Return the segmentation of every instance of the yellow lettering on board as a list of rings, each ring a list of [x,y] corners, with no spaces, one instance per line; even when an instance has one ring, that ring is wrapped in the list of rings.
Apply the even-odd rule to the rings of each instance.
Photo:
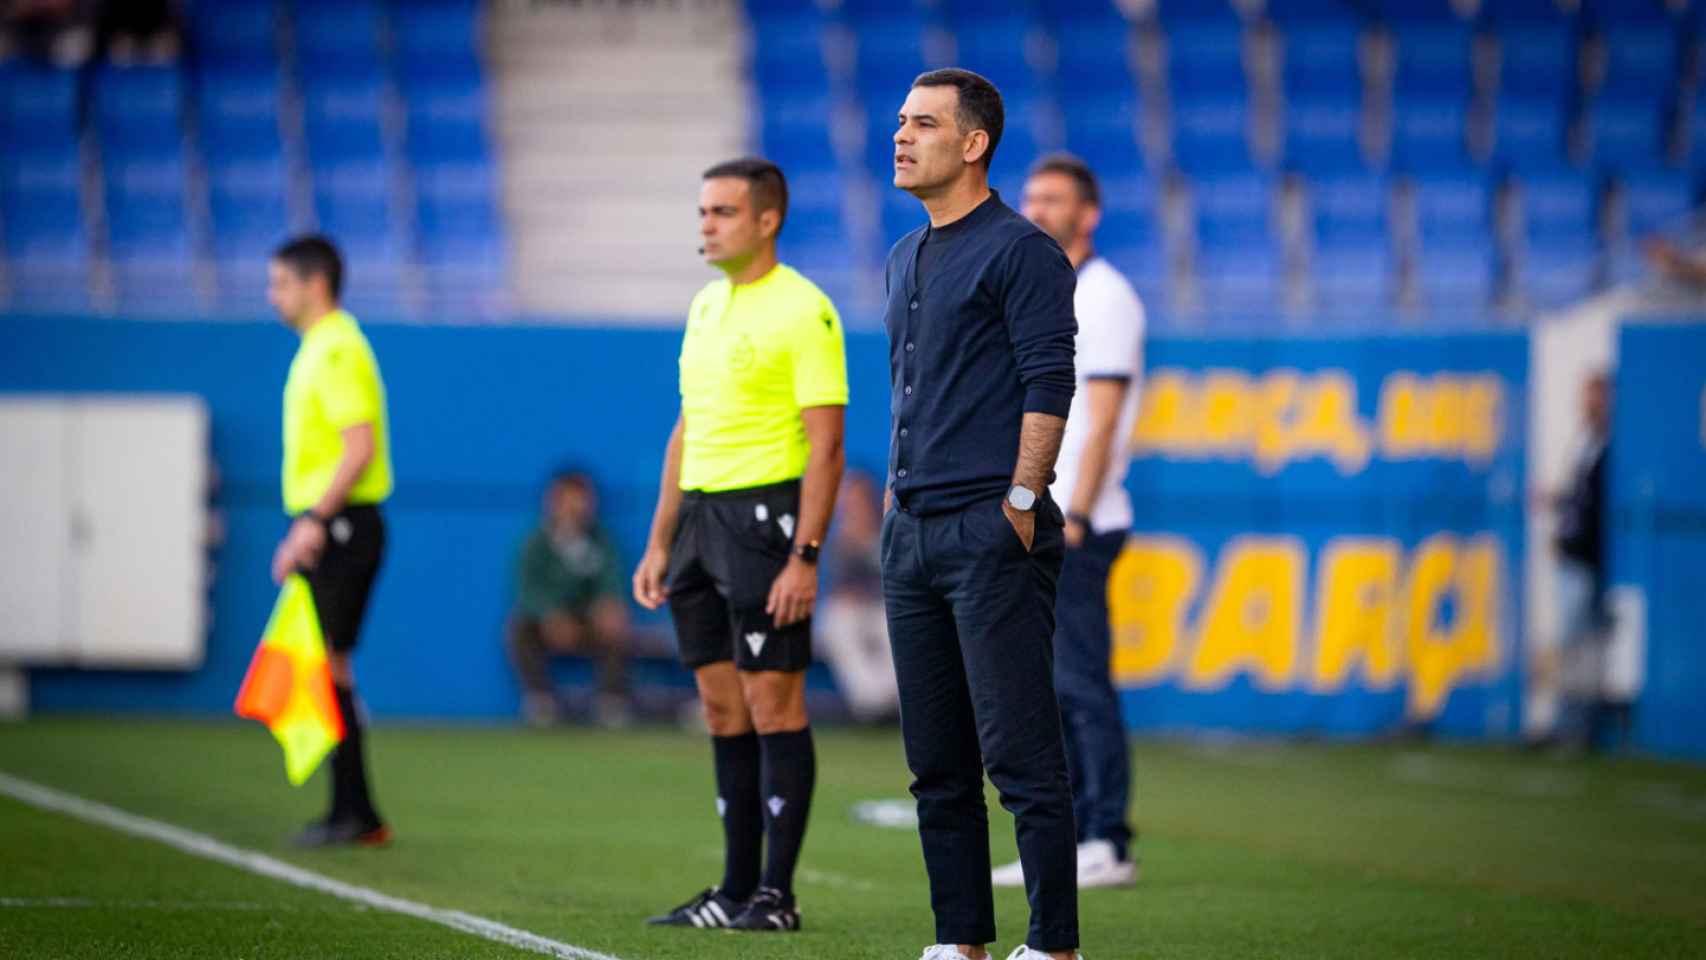
[[[1138,417],[1131,437],[1134,451],[1162,450],[1189,442],[1196,432],[1188,421],[1189,397],[1192,391],[1187,377],[1176,370],[1163,369],[1156,371],[1146,378]]]
[[[1465,428],[1465,393],[1462,378],[1449,374],[1438,374],[1431,378],[1428,387],[1429,396],[1428,411],[1428,452],[1436,456],[1449,457],[1457,455],[1464,448]]]
[[[1466,458],[1473,463],[1483,464],[1490,461],[1499,448],[1504,430],[1504,398],[1503,381],[1495,375],[1485,374],[1472,377],[1466,385],[1463,414],[1464,418],[1463,445]]]
[[[1298,437],[1294,423],[1299,402],[1300,386],[1299,376],[1295,370],[1281,369],[1266,374],[1259,382],[1256,393],[1257,411],[1253,441],[1255,463],[1261,473],[1270,475],[1281,469],[1298,454]]]
[[[1361,471],[1369,460],[1372,446],[1368,429],[1358,414],[1355,383],[1345,371],[1330,370],[1322,373],[1315,382],[1307,419],[1301,428],[1307,447],[1329,455],[1341,473],[1351,474]]]
[[[1343,688],[1353,670],[1360,662],[1367,687],[1388,688],[1397,681],[1402,663],[1393,617],[1402,551],[1396,541],[1386,538],[1341,537],[1330,541],[1323,552],[1318,573],[1316,612],[1316,637],[1311,678],[1313,690],[1333,693]]]
[[[1255,400],[1249,379],[1241,372],[1225,370],[1211,370],[1204,378],[1201,390],[1201,444],[1209,452],[1225,455],[1236,455],[1247,451],[1255,430]]]
[[[1200,582],[1203,563],[1198,548],[1184,540],[1167,537],[1140,537],[1130,540],[1110,570],[1108,589],[1109,613],[1112,636],[1111,670],[1116,684],[1153,684],[1166,678],[1182,645],[1188,608]]]
[[[1270,690],[1284,689],[1292,681],[1297,662],[1301,625],[1301,597],[1307,554],[1296,538],[1251,536],[1234,539],[1223,549],[1218,564],[1219,570],[1199,625],[1197,645],[1184,677],[1185,685],[1199,689],[1214,689],[1224,685],[1234,674],[1250,669],[1259,687]]]
[[[1407,646],[1409,673],[1407,711],[1411,720],[1424,721],[1436,717],[1450,695],[1463,679],[1497,668],[1498,605],[1501,594],[1498,545],[1492,536],[1482,535],[1461,546],[1455,536],[1443,532],[1428,538],[1415,552],[1407,585]],[[1437,623],[1439,607],[1449,596],[1457,605],[1450,625]]]
[[[1426,450],[1427,422],[1425,388],[1413,373],[1397,372],[1388,376],[1382,384],[1378,415],[1381,447],[1388,458],[1401,458],[1421,455]]]

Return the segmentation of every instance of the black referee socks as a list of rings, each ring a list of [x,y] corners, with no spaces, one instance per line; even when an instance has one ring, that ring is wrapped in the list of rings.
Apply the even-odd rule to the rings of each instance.
[[[755,732],[730,737],[712,736],[717,792],[717,810],[723,822],[725,838],[725,873],[719,889],[725,896],[742,903],[753,894],[759,883],[761,850],[764,827],[760,795],[760,738]]]
[[[767,856],[763,882],[764,886],[791,896],[793,875],[803,842],[815,780],[815,750],[811,731],[809,727],[798,731],[762,735],[758,737],[761,746],[763,773],[763,807],[767,820]]]
[[[332,809],[330,821],[352,818],[362,821],[364,825],[373,826],[381,822],[372,802],[368,786],[363,751],[363,728],[352,687],[335,685],[335,696],[345,729],[344,739],[335,747],[332,758]]]

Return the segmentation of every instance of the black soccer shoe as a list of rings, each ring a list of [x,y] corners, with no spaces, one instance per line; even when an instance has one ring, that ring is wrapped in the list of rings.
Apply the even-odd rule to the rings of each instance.
[[[724,895],[718,888],[713,887],[705,890],[690,900],[665,914],[648,918],[646,925],[686,927],[705,929],[721,929],[730,927],[733,920],[742,910],[742,903]]]
[[[388,826],[376,820],[370,821],[354,818],[338,818],[312,822],[291,841],[297,847],[310,849],[343,846],[381,847],[389,843],[391,834]]]
[[[800,914],[792,897],[772,888],[761,886],[730,925],[731,929],[741,931],[796,932],[801,928]]]

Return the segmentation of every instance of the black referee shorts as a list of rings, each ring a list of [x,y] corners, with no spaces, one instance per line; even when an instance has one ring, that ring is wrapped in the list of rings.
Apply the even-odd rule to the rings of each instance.
[[[687,492],[682,506],[668,573],[669,604],[683,664],[691,669],[730,659],[740,670],[797,672],[806,669],[811,659],[811,625],[809,619],[778,629],[765,609],[772,584],[789,560],[799,503],[798,480],[773,485],[715,493]]]
[[[383,557],[386,535],[383,518],[377,505],[349,505],[326,523],[326,545],[315,568],[302,572],[309,585],[327,647],[336,652],[353,651],[358,642],[371,590]]]

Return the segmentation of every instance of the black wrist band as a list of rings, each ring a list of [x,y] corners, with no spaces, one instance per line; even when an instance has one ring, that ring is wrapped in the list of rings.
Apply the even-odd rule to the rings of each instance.
[[[1078,523],[1087,529],[1091,529],[1091,522],[1089,517],[1082,513],[1070,512],[1066,514],[1066,519],[1070,522]]]

